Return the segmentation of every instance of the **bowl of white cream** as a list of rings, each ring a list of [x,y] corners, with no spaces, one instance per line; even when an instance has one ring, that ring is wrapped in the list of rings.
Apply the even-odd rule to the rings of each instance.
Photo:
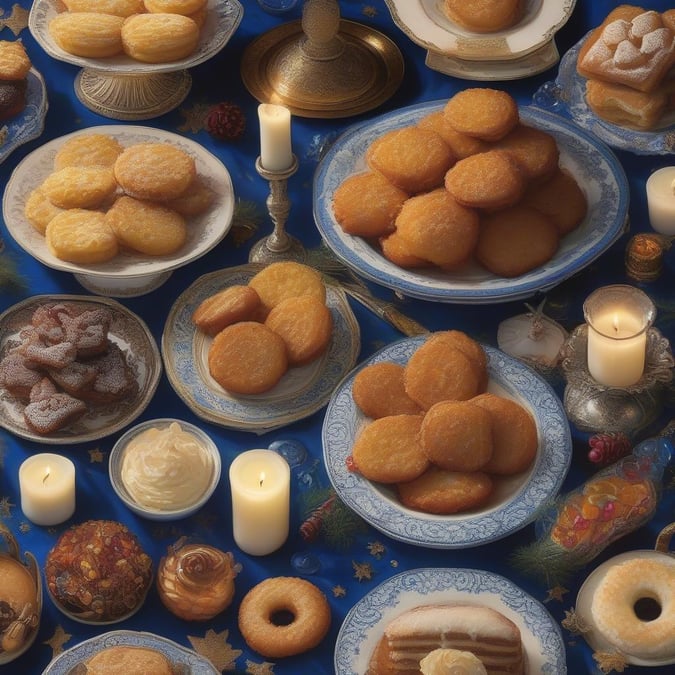
[[[181,420],[167,418],[144,421],[125,432],[115,443],[109,458],[109,474],[112,486],[119,498],[134,512],[141,516],[155,520],[170,520],[183,518],[192,515],[206,503],[216,488],[221,474],[221,458],[217,447],[211,438],[200,428]]]

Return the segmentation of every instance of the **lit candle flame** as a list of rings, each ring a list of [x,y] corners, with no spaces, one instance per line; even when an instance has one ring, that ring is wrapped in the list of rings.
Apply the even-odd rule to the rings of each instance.
[[[615,332],[618,333],[619,331],[619,323],[618,314],[615,314],[613,320],[613,325],[612,323]]]
[[[259,486],[262,487],[265,479],[265,472],[263,471],[261,471],[259,478]]]
[[[46,482],[50,475],[50,469],[48,466],[46,469],[46,472],[42,482],[43,482],[43,485],[47,483]]]

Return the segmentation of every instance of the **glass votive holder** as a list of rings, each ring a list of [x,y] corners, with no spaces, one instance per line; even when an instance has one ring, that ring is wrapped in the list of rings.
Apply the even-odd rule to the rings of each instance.
[[[260,7],[265,11],[271,14],[283,14],[295,8],[298,4],[298,0],[257,0]]]
[[[675,234],[675,166],[662,168],[652,173],[646,181],[646,190],[648,206],[649,220],[652,228],[659,233],[671,236]]]
[[[640,380],[644,371],[645,364],[647,331],[654,322],[656,311],[654,304],[646,294],[633,286],[618,284],[603,287],[596,290],[584,301],[583,310],[588,329],[587,362],[589,373],[599,384],[618,388],[631,386]]]

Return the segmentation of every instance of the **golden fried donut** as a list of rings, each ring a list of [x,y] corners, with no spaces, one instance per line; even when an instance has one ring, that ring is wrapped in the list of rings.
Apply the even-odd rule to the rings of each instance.
[[[436,466],[451,471],[471,472],[484,469],[493,454],[493,439],[492,418],[490,412],[468,401],[456,401],[448,400],[436,403],[425,414],[420,430],[420,442],[425,455]]]
[[[271,309],[265,321],[265,325],[282,338],[286,346],[289,365],[295,366],[305,365],[315,360],[325,353],[332,339],[333,320],[332,315],[325,303],[315,296],[307,295],[287,298]]]
[[[101,133],[91,133],[78,135],[67,139],[56,152],[54,159],[54,170],[57,171],[69,166],[92,166],[96,165],[112,167],[119,155],[123,152],[124,148],[114,137]]]
[[[204,8],[208,0],[144,0],[145,9],[149,12],[154,13],[171,13],[180,14],[188,16]]]
[[[447,16],[458,25],[471,31],[482,33],[496,32],[511,27],[521,19],[524,11],[524,0],[444,0],[443,8]]]
[[[451,149],[458,159],[462,159],[473,154],[490,149],[490,143],[457,131],[450,123],[448,118],[445,114],[444,110],[439,110],[426,115],[419,120],[418,125],[422,128],[427,128],[437,132]]]
[[[208,365],[209,371],[214,380],[227,391],[240,394],[257,394],[265,392],[275,386],[288,369],[288,361],[285,344],[282,338],[264,325],[253,321],[243,321],[226,327],[215,336],[208,350]]]
[[[629,559],[610,567],[601,579],[592,597],[590,610],[595,629],[621,653],[642,659],[654,659],[667,660],[675,657],[675,559],[665,554],[663,560],[640,558]],[[646,620],[637,615],[640,600],[654,601],[660,612],[657,617]]]
[[[287,298],[296,296],[311,295],[316,297],[325,303],[326,297],[326,289],[321,274],[315,269],[307,265],[292,261],[281,261],[269,264],[257,273],[250,279],[249,284],[259,294],[264,311],[268,312],[275,306]]]
[[[366,152],[366,160],[369,167],[381,173],[392,183],[402,190],[410,194],[427,191],[442,185],[445,173],[457,161],[449,147],[435,131],[417,126],[408,126],[388,131],[372,142]]]
[[[19,41],[12,41],[0,40],[0,80],[22,80],[27,76],[32,64],[30,58],[26,52],[23,43]]]
[[[256,291],[248,285],[234,284],[206,298],[197,306],[192,315],[192,322],[209,335],[215,335],[227,326],[242,321],[253,320],[260,305],[260,299]]]
[[[528,468],[532,463],[536,455],[538,447],[538,434],[536,425],[531,415],[522,405],[510,399],[486,392],[474,398],[470,402],[487,410],[491,418],[493,434],[493,454],[489,461],[484,465],[483,470],[491,474],[508,475],[518,473]]]
[[[396,232],[399,237],[406,242],[411,253],[415,256],[431,262],[448,270],[462,265],[469,259],[477,243],[479,234],[479,217],[475,211],[459,204],[444,187],[427,193],[414,196],[405,201],[396,220]]]
[[[486,215],[481,220],[481,231],[475,253],[476,259],[489,271],[496,275],[509,278],[518,276],[538,267],[551,259],[558,249],[560,236],[556,227],[551,220],[539,212],[525,206],[516,206]]]
[[[560,236],[564,236],[578,227],[586,216],[588,205],[585,194],[575,178],[567,171],[563,169],[557,169],[550,178],[543,183],[530,186],[521,200],[520,205],[533,208],[549,218],[557,228]]]
[[[166,206],[176,211],[187,218],[197,216],[207,211],[213,203],[215,198],[215,194],[213,190],[205,184],[199,175],[196,175],[194,179],[182,195],[166,201]]]
[[[527,181],[541,181],[551,176],[558,167],[559,151],[556,139],[549,132],[520,123],[508,134],[495,144],[495,148],[509,151],[515,158]]]
[[[62,0],[67,9],[72,12],[99,12],[124,17],[144,11],[144,5],[143,0]]]
[[[444,113],[452,127],[462,133],[487,141],[496,141],[502,138],[514,128],[519,120],[519,114],[517,102],[510,94],[502,90],[481,87],[462,90],[449,99],[444,108]]]
[[[479,393],[480,377],[475,364],[463,351],[443,340],[427,339],[411,356],[405,367],[404,378],[405,389],[409,396],[421,406],[426,411],[439,401],[450,400],[467,400]]]
[[[48,175],[40,187],[48,199],[56,206],[64,209],[79,208],[86,209],[99,207],[117,191],[117,184],[111,168],[102,166],[67,166]]]
[[[126,148],[115,161],[114,170],[115,177],[123,190],[129,195],[138,199],[165,201],[181,196],[191,185],[196,175],[196,168],[194,158],[181,149],[169,143],[159,142],[144,142],[134,144]]]
[[[187,228],[184,218],[176,212],[158,203],[133,198],[126,195],[118,198],[105,214],[105,220],[114,232],[121,245],[134,251],[152,256],[159,256],[172,254],[182,247],[187,238]]]
[[[337,222],[346,233],[357,236],[376,237],[389,233],[394,229],[394,222],[408,194],[394,185],[378,171],[366,171],[349,177],[340,184],[333,194],[333,211]]]
[[[402,504],[407,507],[416,510],[441,515],[446,515],[465,511],[482,505],[492,493],[494,484],[490,476],[481,471],[469,472],[458,472],[448,471],[435,466],[431,467],[415,480],[397,484],[397,490],[398,496]]]
[[[405,391],[404,382],[404,365],[392,362],[384,361],[379,363],[369,364],[359,371],[354,378],[352,386],[352,394],[354,401],[363,414],[374,419],[391,415],[406,414],[417,414],[421,412],[419,405],[411,399]]]
[[[481,344],[462,331],[452,329],[448,330],[435,332],[429,337],[429,340],[441,340],[463,352],[475,365],[479,383],[478,390],[483,391],[487,385],[489,376],[487,368],[487,356]]]
[[[123,51],[122,36],[122,26],[125,18],[97,11],[81,12],[71,12],[67,11],[58,14],[49,22],[48,29],[50,34],[58,46],[65,51],[74,55],[87,58],[102,58],[111,57],[119,54]]]
[[[146,13],[133,15],[125,19],[121,29],[121,40],[124,52],[129,56],[139,61],[147,63],[165,63],[183,59],[190,55],[196,49],[200,36],[200,30],[198,25],[192,18],[174,13]]]
[[[419,435],[422,422],[422,415],[401,414],[379,418],[368,423],[360,432],[356,438],[352,450],[352,459],[357,472],[370,480],[388,484],[413,480],[422,474],[430,465],[419,441]]]
[[[41,233],[44,234],[49,223],[53,218],[64,210],[51,202],[41,188],[37,187],[30,192],[26,200],[24,208],[24,215],[34,228]]]
[[[499,209],[514,205],[521,199],[526,187],[526,178],[519,164],[513,155],[505,150],[494,149],[486,152],[475,154],[459,161],[445,175],[445,187],[457,202],[467,207],[486,209]]]
[[[113,231],[105,221],[104,213],[83,209],[67,209],[52,217],[45,230],[45,238],[46,244],[51,253],[61,260],[82,264],[89,264],[105,262],[113,258],[118,254],[119,246],[118,241]]]
[[[255,586],[245,595],[240,605],[238,615],[238,625],[243,637],[251,649],[268,658],[282,658],[305,652],[317,646],[327,634],[331,621],[331,611],[327,599],[319,588],[307,580],[295,577],[274,577],[266,579]],[[289,624],[277,621],[279,616],[287,613],[293,617]]]
[[[405,269],[417,268],[431,266],[430,262],[414,255],[411,251],[408,242],[401,237],[400,234],[395,231],[385,236],[381,237],[378,240],[384,257],[395,265]]]

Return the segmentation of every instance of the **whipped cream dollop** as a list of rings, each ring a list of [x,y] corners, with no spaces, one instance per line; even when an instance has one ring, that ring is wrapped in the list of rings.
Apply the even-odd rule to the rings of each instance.
[[[453,649],[444,648],[440,648],[432,651],[420,661],[420,669],[423,675],[487,675],[487,671],[481,660],[471,652]]]
[[[121,478],[128,493],[138,504],[146,508],[158,510],[177,510],[188,507],[200,499],[209,486],[214,468],[213,458],[201,440],[190,432],[183,429],[179,423],[173,421],[169,426],[162,428],[152,427],[140,433],[127,444],[123,456],[121,470]]]

